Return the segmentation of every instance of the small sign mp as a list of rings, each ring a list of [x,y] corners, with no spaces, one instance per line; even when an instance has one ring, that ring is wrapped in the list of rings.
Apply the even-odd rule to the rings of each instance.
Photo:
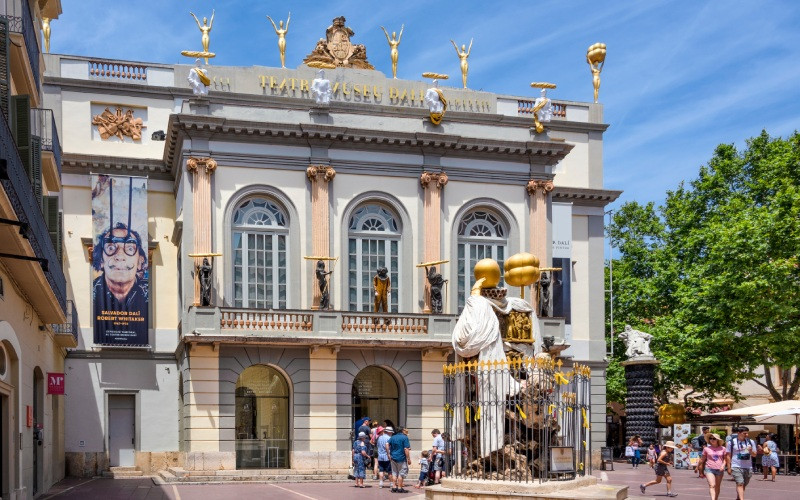
[[[48,385],[48,394],[62,395],[65,394],[65,373],[47,373]]]

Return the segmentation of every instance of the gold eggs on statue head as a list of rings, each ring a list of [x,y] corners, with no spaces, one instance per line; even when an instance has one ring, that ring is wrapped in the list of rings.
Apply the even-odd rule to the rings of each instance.
[[[540,260],[532,254],[525,252],[512,255],[504,264],[505,272],[504,279],[507,284],[514,286],[527,286],[538,281],[541,273],[539,269]]]
[[[476,281],[482,278],[486,278],[481,288],[494,288],[498,286],[501,274],[499,264],[494,259],[486,258],[477,262],[474,268],[474,276]]]

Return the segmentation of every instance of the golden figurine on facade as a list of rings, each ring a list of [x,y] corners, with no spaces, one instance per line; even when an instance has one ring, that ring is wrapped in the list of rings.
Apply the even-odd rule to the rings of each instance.
[[[278,44],[280,55],[281,64],[281,68],[285,68],[286,36],[288,33],[291,13],[289,12],[286,22],[285,29],[283,24],[283,20],[279,20],[279,28],[268,14],[266,17],[272,24],[276,34],[278,37]]]
[[[462,75],[462,81],[464,90],[467,88],[467,79],[469,67],[468,62],[468,58],[470,55],[472,46],[474,39],[471,39],[468,49],[463,43],[460,50],[455,42],[451,38],[451,43],[452,43],[460,60],[460,67]]]
[[[210,38],[210,33],[212,29],[215,13],[212,9],[212,15],[210,20],[204,16],[203,20],[203,24],[201,25],[199,20],[194,13],[190,12],[190,14],[195,20],[199,29],[202,33],[201,40],[203,51],[182,51],[181,54],[187,57],[203,58],[208,65],[208,59],[215,57],[214,53],[209,52]]]
[[[602,43],[595,43],[588,48],[586,58],[593,76],[594,98],[594,102],[597,104],[600,85],[600,76],[606,56],[606,44]]]
[[[390,55],[392,63],[392,74],[394,79],[398,78],[397,77],[397,70],[398,56],[399,54],[398,49],[402,36],[404,28],[404,25],[401,25],[401,29],[398,36],[397,32],[392,32],[391,39],[385,27],[381,26],[381,28],[384,32],[388,43],[390,47]]]

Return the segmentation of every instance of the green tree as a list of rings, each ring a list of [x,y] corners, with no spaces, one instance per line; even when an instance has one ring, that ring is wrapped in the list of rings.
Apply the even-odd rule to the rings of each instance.
[[[620,251],[620,258],[614,262],[615,330],[627,323],[653,333],[653,352],[661,361],[658,388],[663,398],[690,387],[692,400],[701,402],[725,395],[738,397],[738,384],[749,379],[764,387],[775,400],[796,399],[800,387],[800,353],[800,165],[800,135],[796,132],[786,139],[773,138],[764,132],[748,141],[746,149],[739,151],[732,145],[719,145],[707,166],[702,166],[696,179],[668,193],[665,204],[657,209],[651,204],[626,203],[615,214],[608,231],[613,245]]]

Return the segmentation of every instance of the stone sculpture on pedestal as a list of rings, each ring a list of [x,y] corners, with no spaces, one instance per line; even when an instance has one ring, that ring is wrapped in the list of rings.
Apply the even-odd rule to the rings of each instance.
[[[625,329],[619,336],[626,344],[626,355],[630,358],[622,363],[625,368],[625,373],[627,389],[626,400],[626,440],[638,434],[646,446],[656,441],[656,423],[657,419],[654,400],[654,388],[655,368],[659,363],[653,356],[649,346],[652,335],[645,332],[633,329],[630,325],[626,325]]]

